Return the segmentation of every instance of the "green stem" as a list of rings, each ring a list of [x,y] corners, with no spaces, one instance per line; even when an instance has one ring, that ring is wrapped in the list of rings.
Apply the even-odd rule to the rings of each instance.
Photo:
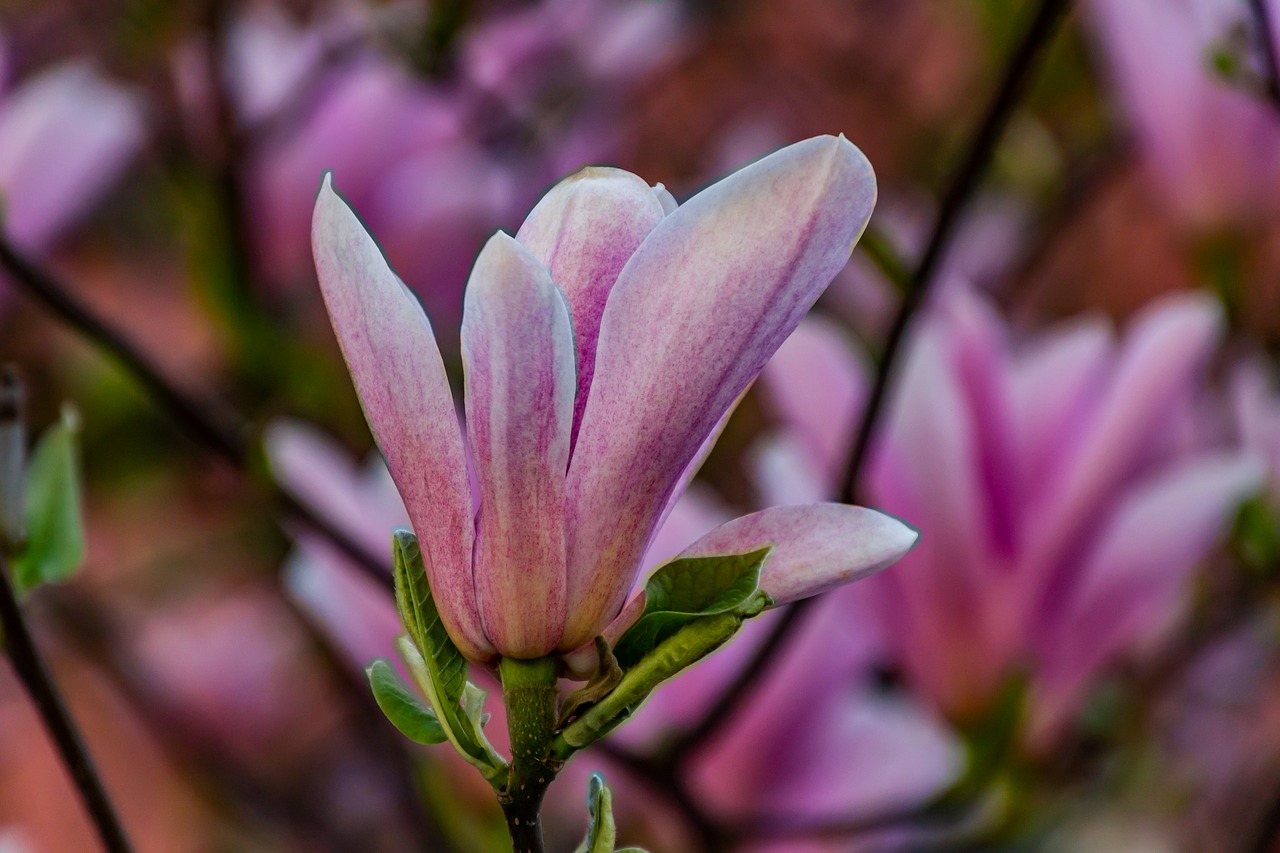
[[[502,659],[500,666],[504,700],[507,710],[512,756],[508,780],[499,795],[515,853],[544,853],[540,816],[544,794],[564,762],[552,756],[551,745],[555,736],[557,663],[553,656],[530,660]]]
[[[744,620],[744,613],[730,612],[704,617],[686,626],[645,656],[627,672],[614,690],[562,731],[552,746],[553,755],[563,761],[575,752],[604,736],[623,721],[660,683],[679,673],[729,640],[740,628]]]

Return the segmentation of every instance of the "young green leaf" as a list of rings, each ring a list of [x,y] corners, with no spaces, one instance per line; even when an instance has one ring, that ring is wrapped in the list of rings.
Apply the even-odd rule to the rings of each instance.
[[[25,592],[43,583],[65,580],[79,568],[85,556],[85,540],[82,521],[77,439],[78,423],[74,410],[65,408],[60,422],[47,430],[38,443],[31,458],[27,473],[26,516],[26,543],[13,560],[14,582],[20,592]]]
[[[446,631],[431,594],[418,541],[412,532],[398,529],[393,536],[395,563],[395,597],[400,617],[408,635],[397,642],[397,647],[419,688],[428,699],[447,738],[461,755],[479,769],[493,783],[507,770],[504,762],[481,731],[483,692],[467,682],[467,662]]]
[[[392,665],[384,659],[376,659],[366,669],[366,675],[378,706],[397,729],[409,739],[422,744],[437,744],[447,740],[447,736],[434,711],[421,703],[399,676]]]
[[[590,818],[586,836],[575,853],[614,853],[614,846],[616,842],[616,831],[612,810],[612,793],[605,783],[603,776],[598,773],[592,773],[588,779],[587,806]]]
[[[650,578],[645,586],[646,602],[643,614],[619,640],[613,650],[623,669],[631,667],[642,657],[682,627],[703,616],[732,612],[749,604],[758,588],[761,569],[773,548],[765,547],[754,551],[740,554],[679,558],[661,567]]]

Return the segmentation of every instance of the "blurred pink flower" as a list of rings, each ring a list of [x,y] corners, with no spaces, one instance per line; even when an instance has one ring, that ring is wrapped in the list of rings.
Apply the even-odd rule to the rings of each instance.
[[[1280,32],[1258,33],[1248,3],[1231,0],[1094,0],[1090,5],[1094,27],[1118,95],[1160,189],[1182,217],[1195,227],[1212,228],[1239,224],[1275,213],[1280,206],[1280,111],[1264,97],[1260,38],[1276,39]],[[1238,55],[1242,77],[1234,82],[1213,67],[1213,54],[1224,49]],[[1280,8],[1269,0],[1273,30],[1280,26]]]
[[[987,710],[1008,679],[1024,671],[1030,678],[1032,737],[1052,735],[1074,714],[1099,670],[1120,656],[1139,654],[1178,618],[1188,576],[1228,527],[1234,507],[1261,483],[1261,465],[1244,451],[1199,447],[1193,439],[1191,407],[1202,400],[1202,368],[1220,333],[1220,309],[1206,295],[1186,294],[1158,300],[1131,321],[1118,341],[1102,319],[1088,317],[1018,340],[982,297],[953,288],[915,330],[870,467],[866,498],[872,505],[916,520],[924,532],[920,546],[893,572],[872,583],[886,627],[912,685],[958,721]],[[794,500],[829,494],[839,478],[865,371],[833,328],[807,323],[785,344],[764,372],[764,386],[783,423],[782,434],[759,453],[761,475],[769,495],[785,492]],[[838,406],[813,405],[825,388]]]
[[[38,250],[47,247],[75,219],[84,214],[122,172],[140,146],[144,134],[143,111],[139,99],[125,89],[103,79],[87,62],[71,61],[39,71],[16,84],[4,85],[4,68],[0,67],[0,191],[5,232],[21,247]],[[0,66],[6,64],[0,52]]]
[[[406,63],[380,49],[385,32],[405,28],[403,6],[370,12],[335,3],[322,8],[306,26],[295,22],[276,3],[252,3],[232,26],[222,70],[250,145],[244,169],[255,256],[266,279],[278,286],[310,277],[309,225],[319,175],[329,169],[340,175],[344,193],[379,239],[393,266],[424,302],[450,357],[455,346],[464,285],[477,245],[498,226],[513,226],[546,186],[578,163],[611,159],[617,142],[609,118],[622,108],[628,86],[672,55],[678,5],[625,0],[549,0],[506,12],[481,14],[457,36],[457,64],[437,79],[415,75]],[[207,134],[212,94],[193,48],[176,56],[175,69],[195,135]]]

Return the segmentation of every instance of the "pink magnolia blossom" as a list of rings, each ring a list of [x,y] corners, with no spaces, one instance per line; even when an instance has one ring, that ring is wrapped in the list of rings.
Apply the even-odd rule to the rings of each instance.
[[[907,697],[880,691],[871,684],[871,667],[885,657],[887,645],[868,596],[853,596],[856,586],[830,596],[779,665],[752,705],[697,756],[689,769],[706,804],[725,819],[768,813],[816,823],[907,807],[926,798],[953,780],[963,764],[959,746],[925,707]],[[404,507],[380,458],[360,467],[329,439],[307,424],[280,421],[267,432],[268,453],[277,476],[321,509],[346,532],[390,558],[386,519],[406,519]],[[332,637],[355,669],[392,653],[394,637],[401,633],[391,596],[318,537],[302,536],[285,572],[288,591]],[[657,691],[616,737],[633,748],[646,749],[706,712],[770,627],[768,616],[748,624],[736,641]],[[616,806],[621,824],[651,840],[661,835],[664,849],[684,849],[669,815],[656,820],[658,802],[605,755],[589,749],[568,765],[563,783],[552,788],[549,813],[575,827],[580,819],[581,794],[588,772],[602,770],[618,793]],[[695,482],[675,505],[642,562],[660,565],[732,517],[706,488]],[[487,733],[503,748],[503,708],[496,704]],[[459,759],[457,784],[482,784]],[[825,661],[820,669],[802,663],[818,655]]]
[[[1070,718],[1100,670],[1120,656],[1138,654],[1159,638],[1179,612],[1187,577],[1225,531],[1237,504],[1260,485],[1261,469],[1255,458],[1237,450],[1199,447],[1192,439],[1191,408],[1200,395],[1203,363],[1220,335],[1220,310],[1208,296],[1189,294],[1161,299],[1133,319],[1118,340],[1103,320],[1085,317],[1035,335],[1015,336],[988,304],[976,295],[954,289],[915,331],[870,468],[867,495],[872,504],[919,521],[928,535],[895,572],[877,581],[881,612],[912,684],[953,718],[964,720],[987,709],[1009,677],[1027,671],[1037,735],[1048,736]],[[765,370],[765,384],[786,428],[762,455],[761,467],[772,489],[802,500],[833,493],[859,403],[864,371],[843,340],[826,327],[802,326]],[[843,402],[835,409],[813,403],[823,388]]]
[[[87,62],[72,61],[39,71],[16,85],[0,85],[0,195],[3,199],[4,231],[23,248],[43,249],[92,204],[120,174],[142,143],[144,114],[138,98],[101,77]]]
[[[1231,0],[1096,0],[1090,4],[1094,27],[1121,103],[1163,193],[1192,226],[1210,228],[1237,224],[1276,212],[1280,188],[1280,115],[1262,92],[1261,38],[1276,39],[1280,32],[1258,33],[1248,3]],[[1238,47],[1245,74],[1254,80],[1229,80],[1212,66],[1212,52],[1231,49],[1232,41],[1244,41]],[[1273,30],[1280,25],[1280,9],[1269,0]]]
[[[572,651],[590,642],[620,613],[641,566],[640,559],[736,400],[846,260],[874,205],[875,181],[867,160],[844,138],[822,137],[795,144],[733,175],[673,210],[642,180],[618,170],[586,169],[551,189],[514,238],[500,232],[487,243],[473,266],[462,327],[468,455],[431,327],[417,302],[388,266],[377,245],[326,179],[315,210],[313,241],[322,292],[368,420],[421,541],[441,619],[464,654],[477,661]],[[914,544],[916,533],[890,517],[852,506],[771,509],[727,523],[685,554],[737,553],[770,543],[775,548],[760,582],[779,604],[886,567]]]

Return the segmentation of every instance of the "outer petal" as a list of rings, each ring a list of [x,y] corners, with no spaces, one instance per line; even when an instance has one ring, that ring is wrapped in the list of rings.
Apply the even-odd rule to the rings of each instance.
[[[42,73],[8,95],[0,115],[0,184],[6,200],[6,230],[22,244],[38,247],[48,242],[116,178],[136,151],[143,136],[143,110],[137,97],[103,80],[89,65],[71,62]]]
[[[567,482],[570,535],[568,648],[585,643],[619,611],[634,578],[643,549],[676,483],[720,418],[791,331],[845,262],[875,203],[875,177],[863,155],[843,138],[820,137],[793,145],[744,169],[698,195],[663,219],[621,272],[602,318],[595,372]]]
[[[571,307],[578,354],[578,395],[574,413],[574,435],[580,422],[594,371],[600,322],[610,292],[624,265],[648,234],[664,216],[663,204],[650,186],[631,173],[616,168],[588,167],[565,179],[550,190],[533,209],[518,232],[518,239],[550,269],[552,279],[563,289]]]
[[[481,628],[472,576],[473,512],[462,438],[443,365],[428,321],[417,302],[388,266],[375,242],[331,185],[331,176],[326,176],[313,214],[312,241],[320,284],[333,326],[372,431],[396,483],[423,548],[430,584],[449,634],[469,658],[483,659],[494,653]]]
[[[915,544],[919,536],[917,531],[893,517],[874,510],[841,504],[828,503],[807,506],[771,508],[729,521],[683,551],[684,557],[746,552],[771,543],[775,548],[765,565],[760,586],[779,604],[818,594],[839,585],[857,580],[886,568],[904,556]]]
[[[487,636],[502,655],[520,658],[541,657],[554,649],[562,636],[566,609],[564,491],[575,390],[574,339],[568,306],[545,267],[515,239],[499,231],[490,239],[476,260],[466,295],[462,335],[468,436],[481,500],[475,559],[476,594]]]

